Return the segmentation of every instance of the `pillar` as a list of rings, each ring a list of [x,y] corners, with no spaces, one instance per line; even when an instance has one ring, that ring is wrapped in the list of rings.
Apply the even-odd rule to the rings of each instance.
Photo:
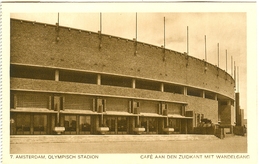
[[[227,105],[231,105],[231,100],[228,100],[227,103]]]
[[[17,106],[17,96],[18,95],[14,94],[14,106],[13,104],[14,108],[15,110]]]
[[[30,114],[30,134],[33,134],[34,132],[33,125],[34,127],[34,118],[33,114]]]
[[[146,122],[147,129],[144,130],[147,130],[145,131],[149,133],[149,122],[150,122],[148,118]]]
[[[164,83],[161,83],[160,87],[160,91],[163,92],[164,92]]]
[[[187,119],[185,119],[185,134],[189,133],[188,132],[188,130]]]
[[[137,123],[136,128],[137,126],[140,127],[140,123],[139,116],[137,116]]]
[[[96,127],[95,126],[96,130],[97,130],[100,125],[100,118],[97,114],[96,121],[95,119],[96,123],[95,121]]]
[[[55,70],[55,81],[59,81],[59,70]]]
[[[134,79],[132,79],[132,88],[135,89],[136,85],[136,80]]]
[[[216,93],[214,99],[217,100],[218,98],[217,94]]]
[[[97,76],[97,85],[101,85],[101,75],[99,73]]]
[[[183,93],[186,97],[187,95],[187,87],[184,87],[183,89]]]
[[[80,122],[80,116],[78,114],[76,117],[76,134],[79,134],[79,130]]]
[[[197,113],[194,113],[194,124],[196,128],[197,126]]]
[[[205,98],[205,91],[203,89],[202,94],[202,98]]]

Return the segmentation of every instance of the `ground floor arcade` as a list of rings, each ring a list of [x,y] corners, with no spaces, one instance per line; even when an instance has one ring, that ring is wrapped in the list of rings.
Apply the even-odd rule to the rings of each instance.
[[[104,114],[88,115],[84,114],[48,113],[15,112],[11,112],[10,117],[10,135],[48,135],[57,134],[54,130],[55,127],[63,127],[66,129],[60,134],[67,135],[83,135],[100,134],[100,127],[105,127],[109,130],[104,134],[113,135],[136,134],[136,129],[143,129],[142,134],[185,134],[189,133],[192,129],[192,119],[183,117],[182,118],[167,116],[155,117],[151,116],[139,115],[110,115]],[[174,131],[167,131],[167,129],[174,129]]]

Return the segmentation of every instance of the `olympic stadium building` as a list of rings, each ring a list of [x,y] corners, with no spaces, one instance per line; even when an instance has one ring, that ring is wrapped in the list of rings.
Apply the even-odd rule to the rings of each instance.
[[[235,80],[227,72],[214,65],[186,54],[130,39],[107,35],[100,32],[94,32],[48,24],[22,20],[10,19],[10,26],[10,112],[10,135],[46,135],[59,134],[63,135],[124,134],[193,134],[205,119],[231,130],[234,123]]]

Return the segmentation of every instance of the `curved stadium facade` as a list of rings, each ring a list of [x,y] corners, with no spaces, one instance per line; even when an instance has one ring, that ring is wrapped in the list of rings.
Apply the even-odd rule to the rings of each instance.
[[[182,134],[195,133],[197,127],[206,119],[215,124],[220,123],[221,127],[231,128],[234,122],[234,105],[235,93],[234,89],[235,83],[234,79],[225,71],[216,66],[186,54],[144,43],[104,34],[54,25],[21,20],[11,19],[11,24],[10,91],[10,103],[11,135],[49,135],[58,133],[78,135],[105,134]]]

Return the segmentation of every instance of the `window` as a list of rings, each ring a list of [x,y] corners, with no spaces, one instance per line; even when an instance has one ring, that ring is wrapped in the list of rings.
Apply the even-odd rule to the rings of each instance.
[[[116,132],[116,117],[108,116],[109,117],[104,117],[104,120],[105,126],[109,127],[109,131],[108,134],[115,134]]]
[[[76,129],[77,125],[76,116],[74,115],[65,115],[64,119],[65,133],[66,134],[76,134]]]
[[[180,121],[182,120],[178,119],[169,119],[169,128],[174,128],[174,132],[175,132],[179,133],[180,131],[180,123],[181,125]]]
[[[94,111],[97,111],[99,113],[106,112],[106,99],[102,99],[98,98],[97,97],[95,105],[94,103],[92,104],[97,106],[95,108],[96,110]]]
[[[47,133],[46,128],[47,130],[47,115],[39,114],[35,114],[34,117],[33,121],[34,123],[33,128],[34,126],[33,131],[34,129],[34,134],[45,134]]]
[[[17,114],[16,117],[16,122],[17,120],[16,126],[16,130],[17,134],[30,134],[30,125],[31,123],[30,114]]]
[[[82,134],[90,134],[91,128],[91,117],[89,116],[80,116],[79,123],[79,133]]]
[[[65,97],[59,96],[54,96],[53,98],[53,102],[52,105],[53,103],[52,109],[56,111],[64,110]]]
[[[41,68],[28,66],[24,66],[12,65],[10,67],[10,75],[11,77],[22,78],[36,79],[47,80],[54,80],[55,76],[54,70],[47,68]]]
[[[157,129],[157,122],[156,118],[149,118],[149,132],[152,133],[156,133]]]
[[[118,128],[117,126],[118,130],[118,133],[126,133],[127,131],[127,121],[126,117],[118,117],[118,123],[117,124]]]

